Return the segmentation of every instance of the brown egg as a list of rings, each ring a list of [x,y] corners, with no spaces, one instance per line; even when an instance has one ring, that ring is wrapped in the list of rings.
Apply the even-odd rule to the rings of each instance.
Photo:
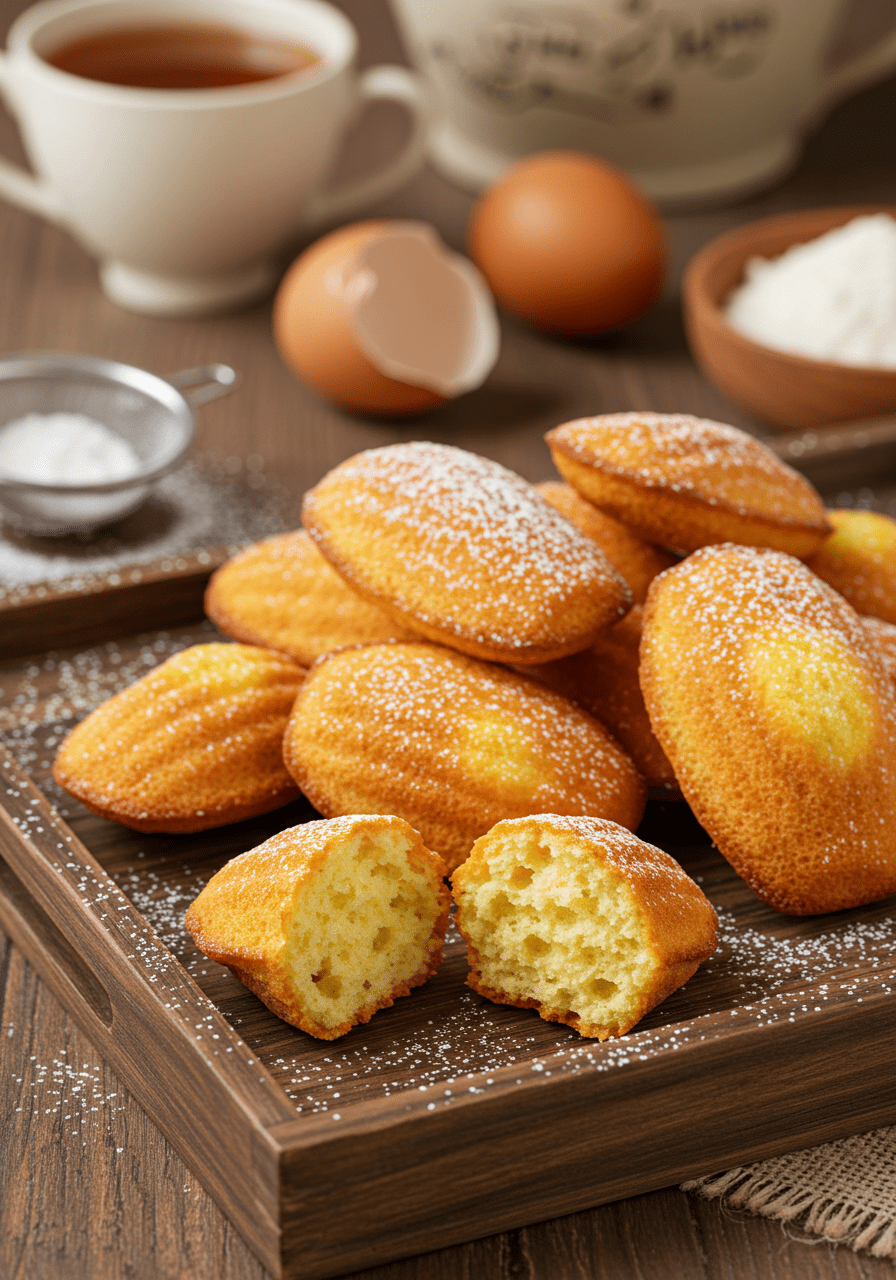
[[[538,153],[515,164],[481,197],[472,214],[468,249],[502,306],[538,326],[562,333],[592,333],[614,329],[634,319],[649,306],[662,286],[667,258],[662,224],[652,205],[620,170],[588,154],[559,151]]]
[[[274,336],[282,357],[294,373],[323,396],[340,405],[371,415],[398,416],[428,410],[480,384],[494,365],[498,350],[498,327],[491,295],[472,263],[447,249],[425,223],[381,220],[353,224],[326,235],[303,253],[286,272],[276,296],[273,313]]]

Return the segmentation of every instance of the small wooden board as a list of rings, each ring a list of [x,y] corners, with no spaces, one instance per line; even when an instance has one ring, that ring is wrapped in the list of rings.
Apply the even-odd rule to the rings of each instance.
[[[797,920],[767,909],[716,853],[683,804],[651,804],[641,835],[671,850],[701,883],[721,915],[721,946],[691,980],[625,1038],[600,1045],[521,1010],[491,1005],[466,988],[464,947],[452,932],[444,965],[435,979],[337,1042],[318,1042],[277,1019],[229,974],[197,953],[182,924],[183,910],[222,862],[281,829],[316,815],[301,801],[261,819],[194,836],[140,835],[86,813],[53,785],[48,768],[61,735],[85,711],[177,648],[215,635],[198,614],[203,582],[216,559],[153,568],[77,597],[29,593],[27,623],[2,632],[7,657],[0,674],[0,921],[275,1276],[317,1280],[548,1218],[803,1146],[896,1122],[896,901],[829,916]],[[54,653],[28,654],[27,630]],[[12,615],[0,607],[0,631]]]

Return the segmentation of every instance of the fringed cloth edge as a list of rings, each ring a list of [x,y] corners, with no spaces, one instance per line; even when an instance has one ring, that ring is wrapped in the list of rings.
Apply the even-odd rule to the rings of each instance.
[[[729,1206],[795,1226],[806,1235],[882,1258],[896,1259],[896,1128],[889,1128],[682,1183],[681,1189],[708,1199],[718,1199]]]

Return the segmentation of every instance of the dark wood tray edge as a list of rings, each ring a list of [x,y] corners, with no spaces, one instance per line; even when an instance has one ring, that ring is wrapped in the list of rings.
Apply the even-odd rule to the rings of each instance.
[[[658,1061],[549,1081],[538,1077],[517,1086],[494,1073],[496,1088],[454,1106],[464,1117],[390,1101],[355,1104],[349,1122],[325,1131],[326,1119],[296,1116],[281,1090],[42,796],[4,753],[0,770],[0,922],[237,1227],[264,1265],[276,1276],[318,1280],[522,1225],[896,1121],[896,1084],[867,1093],[867,1066],[891,1039],[892,996],[865,997],[861,1061],[854,1052],[855,1027],[846,1010],[828,1010],[795,1024],[750,1029],[751,1093],[721,1098],[714,1083],[742,1067],[744,1028],[733,1027],[712,1044],[689,1043]],[[49,647],[100,641],[200,618],[205,580],[233,547],[190,560],[142,566],[139,579],[82,592],[46,594],[21,604]],[[193,1022],[164,1008],[160,988],[145,972],[128,973],[135,956],[109,946],[109,937],[53,861],[62,841],[104,892],[116,895],[134,936],[150,939],[156,956],[163,952]],[[194,1039],[194,1025],[204,1016],[235,1048],[227,1072],[203,1056]],[[138,1044],[120,1037],[125,1020],[115,1012],[142,998],[163,1015]],[[833,1052],[853,1055],[849,1074],[833,1088],[818,1084]],[[782,1073],[782,1047],[796,1083],[771,1100],[764,1095],[765,1080]],[[10,820],[3,813],[2,778],[14,777],[22,802]],[[694,1139],[682,1144],[663,1116],[694,1115]],[[51,836],[37,841],[14,820],[38,812]],[[170,1087],[170,1063],[187,1062],[189,1097]],[[636,1147],[632,1141],[649,1111],[662,1119]],[[16,657],[34,654],[34,630],[21,631]],[[699,1119],[706,1114],[727,1119],[707,1133]],[[738,1135],[721,1150],[712,1140],[722,1131]],[[147,1065],[161,1056],[168,1073],[161,1079]],[[815,1089],[825,1106],[804,1110]],[[524,1122],[537,1100],[538,1126]],[[226,1143],[214,1137],[218,1126],[229,1130]],[[114,608],[104,607],[109,590],[118,597]],[[0,614],[3,625],[15,610],[7,606]]]
[[[266,1128],[295,1114],[284,1095],[222,1015],[194,983],[150,927],[10,757],[0,747],[0,922],[153,1120],[173,1144],[268,1268],[279,1273],[279,1143],[270,1137]],[[234,1164],[242,1171],[238,1190],[226,1173]]]
[[[356,1105],[338,1129],[327,1116],[298,1118],[276,1083],[8,755],[0,758],[5,810],[0,808],[0,921],[274,1275],[317,1280],[664,1186],[707,1172],[896,1121],[896,1073],[880,1070],[873,1094],[868,1091],[868,1069],[891,1042],[893,997],[881,992],[863,1003],[863,1053],[854,1054],[855,1018],[841,1005],[798,1021],[755,1028],[742,1021],[705,1044],[694,1038],[650,1061],[552,1079],[534,1076],[519,1086],[495,1073],[495,1086],[430,1113],[416,1094]],[[739,1092],[729,1082],[743,1070],[745,1036],[749,1035],[750,1077]],[[831,1054],[840,1055],[847,1066],[829,1081]],[[207,1053],[212,1034],[233,1053]],[[681,1115],[695,1118],[682,1134]],[[84,878],[93,880],[85,901]]]
[[[203,617],[203,595],[210,575],[237,550],[234,546],[222,546],[123,567],[102,576],[87,576],[82,585],[34,584],[5,596],[0,602],[0,660],[27,656],[34,653],[102,642],[119,636],[197,621]]]

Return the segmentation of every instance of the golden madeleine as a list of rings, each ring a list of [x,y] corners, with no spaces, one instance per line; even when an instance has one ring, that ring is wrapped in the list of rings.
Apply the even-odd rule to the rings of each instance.
[[[307,667],[322,654],[350,644],[414,638],[412,633],[387,612],[361,598],[339,576],[319,552],[304,529],[268,538],[237,553],[212,575],[203,601],[207,615],[223,632],[237,640],[282,652]]]
[[[489,460],[450,446],[416,442],[365,451],[332,470],[305,497],[302,520],[323,555],[360,595],[392,612],[404,625],[423,636],[483,659],[524,663],[543,661],[588,647],[629,609],[631,593],[594,542],[565,520],[520,477]]]
[[[594,718],[561,696],[513,672],[430,643],[399,643],[344,650],[321,659],[310,671],[285,733],[284,756],[288,769],[311,803],[327,817],[351,813],[393,813],[407,820],[452,869],[465,859],[475,839],[503,818],[545,811],[604,816],[634,829],[644,812],[646,786],[626,754]]]
[[[876,650],[886,672],[892,683],[896,686],[896,625],[869,615],[860,615],[860,620],[867,637]]]
[[[896,696],[878,652],[852,607],[797,560],[779,553],[726,544],[700,550],[653,582],[645,609],[641,657],[641,684],[653,728],[673,766],[682,792],[724,856],[764,900],[785,913],[806,914],[833,911],[873,901],[896,892]]]
[[[624,523],[645,541],[683,553],[723,541],[772,548],[800,557],[810,556],[831,530],[821,499],[809,482],[753,437],[726,425],[688,415],[630,412],[576,420],[557,427],[546,436],[557,470],[583,497]]]
[[[714,910],[701,890],[672,857],[616,824],[593,817],[538,815],[502,822],[475,843],[469,857],[451,878],[459,929],[468,944],[469,985],[491,1001],[537,1010],[542,1019],[567,1024],[584,1036],[602,1039],[624,1035],[648,1012],[689,979],[716,947],[717,924]]]
[[[305,670],[284,657],[259,648],[237,644],[215,643],[193,646],[177,654],[98,707],[71,732],[61,746],[52,769],[56,781],[93,812],[143,832],[194,832],[230,823],[272,810],[297,797],[299,791],[282,762],[282,736]]]
[[[607,728],[625,750],[650,787],[677,794],[678,788],[672,767],[652,729],[639,683],[639,647],[641,632],[642,607],[636,604],[626,617],[592,648],[581,653],[526,669],[536,679],[585,708]]]
[[[864,510],[835,509],[826,512],[834,531],[807,561],[808,567],[849,601],[858,613],[876,617],[890,623],[896,623],[896,521],[886,515]]]
[[[355,815],[290,828],[227,863],[207,884],[187,911],[185,923],[202,953],[226,966],[278,1016],[318,1039],[335,1039],[427,980],[441,965],[450,900],[443,861],[425,848],[418,834],[398,817]]]
[[[629,586],[636,605],[645,601],[650,582],[660,573],[677,562],[679,558],[638,538],[632,530],[585,499],[570,485],[557,481],[544,481],[534,486],[540,495],[583,532],[595,541],[609,561]]]

